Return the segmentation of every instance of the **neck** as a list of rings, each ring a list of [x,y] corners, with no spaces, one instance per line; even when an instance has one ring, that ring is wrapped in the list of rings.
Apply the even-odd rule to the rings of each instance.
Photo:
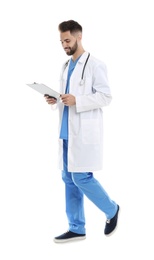
[[[83,49],[79,50],[77,50],[72,56],[72,60],[74,61],[86,51]]]

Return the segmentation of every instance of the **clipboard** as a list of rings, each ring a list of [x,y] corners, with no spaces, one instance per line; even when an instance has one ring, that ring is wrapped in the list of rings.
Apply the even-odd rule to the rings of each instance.
[[[59,93],[56,91],[45,85],[46,84],[38,83],[35,82],[31,84],[25,84],[27,85],[38,92],[44,95],[46,95],[54,98],[57,99],[60,97],[60,93]]]

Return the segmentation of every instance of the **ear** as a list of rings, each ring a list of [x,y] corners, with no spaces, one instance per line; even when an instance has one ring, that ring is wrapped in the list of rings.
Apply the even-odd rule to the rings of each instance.
[[[80,31],[78,34],[78,40],[80,40],[81,42],[82,38],[82,33]]]

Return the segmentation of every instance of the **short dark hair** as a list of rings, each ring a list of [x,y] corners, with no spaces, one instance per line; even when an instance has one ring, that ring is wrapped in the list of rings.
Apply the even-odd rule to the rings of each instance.
[[[63,32],[70,31],[71,34],[76,32],[80,32],[78,31],[82,32],[82,26],[77,22],[73,20],[67,20],[69,21],[65,21],[59,24],[58,28],[60,32]]]

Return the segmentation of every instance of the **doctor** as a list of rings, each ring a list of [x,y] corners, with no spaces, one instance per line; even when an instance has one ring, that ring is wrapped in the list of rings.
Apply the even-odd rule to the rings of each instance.
[[[59,123],[59,166],[62,172],[62,179],[65,185],[66,211],[68,222],[68,230],[61,235],[54,238],[54,242],[58,243],[69,242],[67,241],[86,239],[86,233],[84,207],[84,195],[104,213],[106,218],[104,230],[104,234],[108,235],[113,232],[117,225],[119,206],[116,202],[111,199],[103,187],[94,176],[93,172],[102,169],[103,132],[103,107],[109,105],[112,99],[108,82],[106,67],[103,62],[90,55],[82,46],[82,26],[77,22],[73,20],[68,20],[59,24],[60,39],[63,49],[70,58],[62,67],[61,75],[60,90],[61,95],[59,101],[49,96],[45,96],[46,102],[51,105],[58,105],[60,118]],[[100,231],[102,227],[102,223],[100,223]]]

